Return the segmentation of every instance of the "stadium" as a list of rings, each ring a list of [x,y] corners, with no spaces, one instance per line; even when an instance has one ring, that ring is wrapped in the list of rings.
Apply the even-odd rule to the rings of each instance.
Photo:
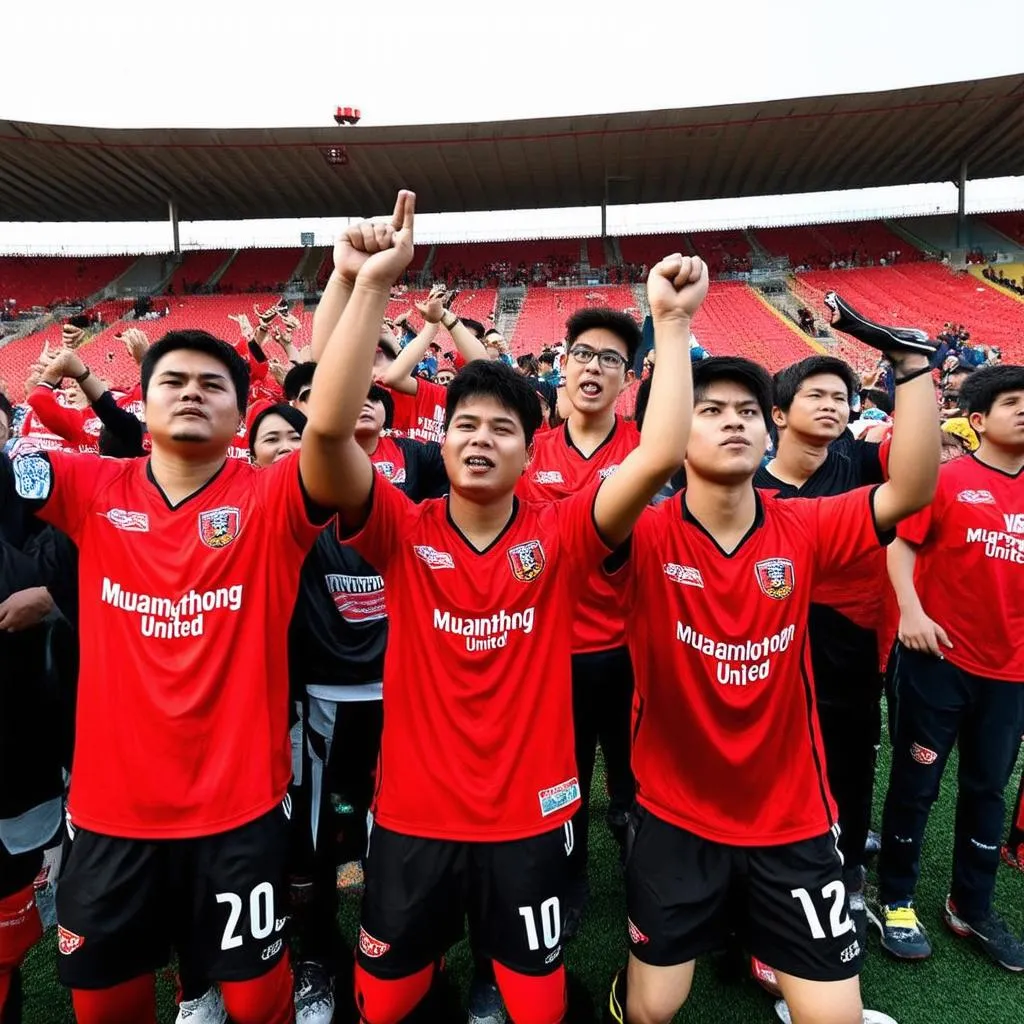
[[[691,326],[700,355],[742,357],[774,373],[813,356],[835,357],[856,370],[865,393],[878,387],[879,352],[834,325],[826,297],[835,291],[871,324],[918,329],[947,344],[947,351],[971,367],[1024,364],[1024,209],[967,214],[965,194],[972,180],[1024,175],[1024,74],[901,89],[697,107],[520,120],[386,127],[352,124],[321,128],[121,129],[0,121],[0,221],[105,222],[114,226],[167,218],[165,248],[91,255],[0,253],[0,389],[14,407],[10,450],[38,435],[28,455],[54,448],[97,451],[94,438],[62,433],[59,415],[49,422],[33,401],[52,355],[69,343],[89,375],[138,404],[142,353],[127,342],[140,329],[148,346],[169,332],[203,330],[263,363],[260,408],[282,401],[288,369],[309,360],[317,313],[336,268],[335,247],[309,235],[293,246],[194,248],[179,243],[180,222],[385,215],[401,188],[415,192],[417,215],[580,207],[600,209],[600,232],[584,235],[420,243],[391,290],[385,313],[403,347],[422,335],[437,285],[454,320],[479,327],[484,346],[536,377],[538,358],[569,362],[566,322],[581,310],[612,309],[643,327],[647,342],[657,330],[646,281],[670,252],[702,259],[711,282]],[[953,751],[928,825],[915,901],[935,948],[930,960],[914,965],[886,955],[873,931],[861,977],[864,1004],[906,1024],[940,1021],[1015,1024],[1021,1017],[1020,977],[1001,970],[941,922],[956,834],[957,756]],[[606,225],[617,206],[900,186],[955,181],[960,196],[958,212],[644,233],[612,233]],[[581,929],[564,950],[571,982],[592,1016],[575,1009],[563,1020],[599,1020],[626,949],[625,894],[616,839],[605,825],[608,795],[599,755],[589,822],[589,898]],[[746,954],[702,955],[691,995],[676,1020],[753,1022],[778,1019],[775,1003],[752,978]],[[19,1017],[0,1012],[2,1024],[69,1024],[76,1019],[70,993],[58,978],[58,938],[51,926],[23,959]],[[476,964],[464,939],[448,952],[445,967],[452,1015],[413,1019],[460,1020]],[[1024,876],[1005,864],[996,873],[995,902],[1015,937],[1024,933]],[[635,419],[638,394],[651,374],[646,345],[635,356],[614,409],[625,422]],[[340,897],[341,935],[369,956],[360,929],[360,889],[350,886]],[[430,382],[447,368],[457,380],[463,358],[455,341],[415,364],[417,377]],[[874,787],[873,829],[880,829],[893,750],[883,728]],[[175,1021],[179,975],[174,964],[157,974],[157,1020]],[[1022,768],[1019,758],[1006,787],[1006,831],[1012,825]],[[340,974],[335,1022],[359,1019],[344,1003]],[[878,893],[874,861],[865,882],[869,900]],[[983,594],[968,614],[989,614]],[[809,137],[819,154],[808,160]]]

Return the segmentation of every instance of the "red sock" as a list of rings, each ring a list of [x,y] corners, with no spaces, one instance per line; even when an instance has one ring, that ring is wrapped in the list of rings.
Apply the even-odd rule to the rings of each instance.
[[[256,978],[239,982],[219,982],[226,1010],[233,1024],[291,1024],[294,1020],[293,981],[287,949],[284,955],[270,971]]]
[[[155,978],[148,973],[116,986],[94,990],[72,989],[72,997],[77,1024],[156,1024]]]
[[[357,1006],[364,1024],[397,1024],[412,1012],[430,990],[434,972],[433,964],[412,975],[397,979],[382,979],[372,976],[357,962],[355,969],[355,989]]]
[[[42,936],[42,926],[35,903],[34,888],[31,883],[22,889],[0,900],[0,1014],[2,1012],[10,992],[12,977],[28,950]]]
[[[540,976],[530,976],[519,973],[495,961],[494,966],[495,978],[510,1018],[518,1024],[560,1024],[564,1019],[567,1008],[567,994],[565,968],[562,964],[555,972]]]

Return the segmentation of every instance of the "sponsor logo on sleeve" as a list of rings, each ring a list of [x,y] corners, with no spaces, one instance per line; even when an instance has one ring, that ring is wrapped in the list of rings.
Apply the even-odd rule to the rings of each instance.
[[[683,585],[704,588],[704,581],[700,570],[695,567],[681,565],[667,562],[664,566],[665,575],[671,580]]]
[[[148,514],[120,509],[110,509],[107,513],[99,513],[118,529],[129,532],[149,532],[149,523]]]
[[[432,569],[436,570],[441,569],[454,569],[455,565],[453,557],[449,552],[439,551],[430,546],[424,545],[414,546],[414,553]]]
[[[538,795],[541,808],[542,817],[548,816],[580,800],[581,794],[578,778],[574,777],[558,785],[539,791]]]
[[[362,953],[369,958],[376,959],[385,955],[391,947],[389,943],[383,942],[376,939],[371,936],[361,926],[359,934],[359,948]]]
[[[227,546],[237,537],[240,531],[241,514],[239,508],[227,506],[200,512],[198,518],[198,525],[200,538],[204,544],[211,549],[218,550]]]
[[[771,558],[755,563],[755,572],[758,584],[762,592],[767,596],[776,600],[782,600],[788,597],[793,591],[795,583],[795,573],[792,561],[784,558]]]
[[[634,945],[642,945],[649,942],[649,938],[643,933],[640,930],[631,919],[627,917],[627,926],[629,941]]]
[[[83,946],[85,942],[84,937],[76,934],[67,929],[62,925],[58,925],[57,933],[58,935],[58,946],[59,952],[63,955],[69,955],[73,953]]]
[[[564,480],[562,474],[558,471],[536,471],[533,476],[533,481],[538,484],[544,485],[563,484]]]
[[[910,752],[914,760],[923,765],[932,765],[938,760],[938,753],[915,742],[911,744]]]
[[[532,540],[525,543],[517,545],[511,548],[507,552],[512,572],[515,578],[523,582],[530,582],[537,578],[542,572],[546,563],[545,553],[539,540]]]
[[[39,454],[32,453],[17,456],[13,462],[16,493],[23,499],[31,501],[48,499],[52,488],[52,468],[48,460]]]
[[[987,490],[976,490],[968,489],[958,493],[957,497],[957,501],[962,503],[978,505],[979,504],[996,504],[995,499],[991,492]]]

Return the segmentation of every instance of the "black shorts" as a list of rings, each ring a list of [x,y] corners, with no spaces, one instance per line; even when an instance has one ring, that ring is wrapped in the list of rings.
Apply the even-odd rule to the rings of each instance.
[[[561,927],[570,873],[569,866],[575,838],[571,820],[549,832],[523,839],[503,842],[472,842],[437,840],[405,835],[374,824],[370,837],[358,953],[359,964],[371,974],[384,979],[406,977],[435,961],[462,937],[467,916],[476,952],[522,974],[539,976],[554,972],[562,963]]]
[[[60,979],[65,986],[82,989],[106,988],[157,970],[169,962],[172,949],[187,949],[190,963],[212,981],[244,981],[263,975],[282,957],[285,944],[286,902],[285,872],[288,854],[290,799],[254,821],[229,831],[193,839],[143,840],[107,836],[68,825],[56,898]]]
[[[625,871],[630,952],[640,961],[655,966],[673,966],[725,947],[730,933],[736,933],[748,952],[777,970],[810,981],[841,981],[858,975],[863,955],[849,911],[835,833],[778,846],[742,847],[718,844],[668,823],[639,808]]]

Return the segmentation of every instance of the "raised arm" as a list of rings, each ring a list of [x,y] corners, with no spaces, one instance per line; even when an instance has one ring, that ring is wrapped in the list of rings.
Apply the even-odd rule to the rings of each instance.
[[[894,353],[890,356],[895,369],[896,393],[888,468],[888,481],[879,488],[874,497],[874,509],[877,525],[882,530],[892,529],[899,522],[927,505],[934,496],[940,463],[941,441],[938,410],[927,355],[915,353]]]
[[[339,510],[344,525],[351,528],[360,525],[366,514],[373,481],[372,463],[354,439],[355,426],[368,393],[381,321],[389,299],[390,288],[412,260],[415,194],[404,190],[399,193],[391,224],[364,222],[347,228],[335,249],[336,262],[360,267],[343,312],[320,353],[309,403],[300,459],[301,477],[309,498],[323,506]]]
[[[625,541],[645,507],[670,477],[684,462],[693,409],[692,375],[689,352],[690,324],[708,290],[708,271],[701,258],[673,254],[650,270],[647,287],[654,325],[658,370],[653,378],[640,444],[602,484],[595,503],[595,518],[599,531],[610,546],[615,547]]]
[[[403,348],[381,377],[381,383],[394,390],[406,394],[417,394],[418,382],[413,375],[416,367],[423,359],[429,345],[436,337],[444,310],[442,302],[445,290],[444,286],[434,285],[426,301],[415,303],[424,320],[423,329]]]

